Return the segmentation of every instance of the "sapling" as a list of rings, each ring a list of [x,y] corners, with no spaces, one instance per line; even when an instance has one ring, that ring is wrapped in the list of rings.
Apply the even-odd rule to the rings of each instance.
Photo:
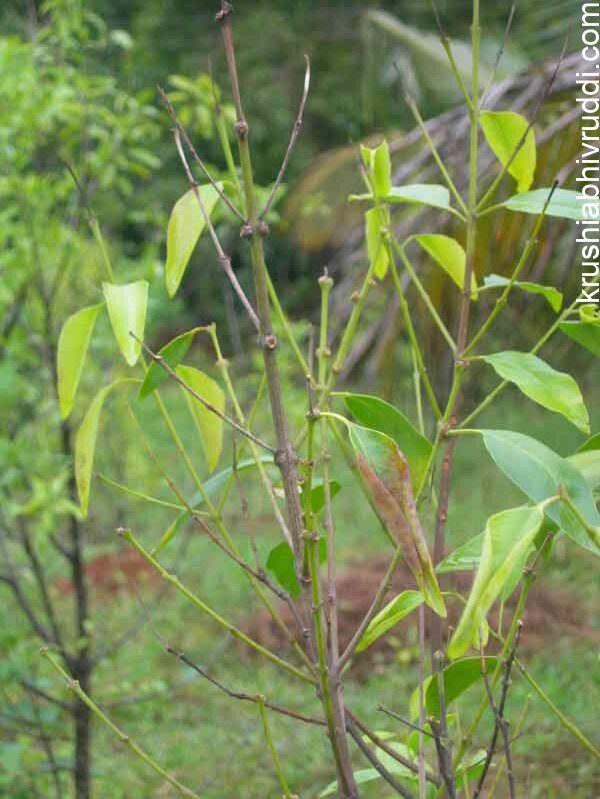
[[[520,671],[540,699],[593,759],[600,759],[598,747],[553,705],[517,655],[522,616],[533,579],[557,535],[598,555],[600,519],[581,456],[598,461],[595,438],[578,453],[564,459],[542,443],[515,431],[475,429],[471,425],[510,381],[538,405],[564,416],[584,433],[590,433],[588,413],[576,382],[536,355],[552,335],[576,324],[598,343],[598,316],[587,308],[580,316],[576,297],[528,351],[478,352],[516,289],[543,294],[546,288],[522,279],[540,231],[552,216],[579,219],[582,209],[575,192],[554,186],[533,189],[536,149],[533,122],[511,111],[486,111],[479,69],[481,31],[479,0],[473,0],[471,82],[468,88],[457,68],[450,39],[441,37],[470,118],[468,145],[469,178],[466,197],[458,190],[413,99],[407,101],[440,172],[442,183],[393,186],[390,153],[386,140],[374,148],[360,146],[360,169],[366,192],[351,199],[365,205],[366,268],[352,298],[353,308],[334,347],[329,324],[332,279],[326,271],[319,279],[320,319],[314,347],[306,354],[286,317],[266,261],[267,220],[299,134],[309,91],[309,61],[298,114],[280,169],[266,202],[259,204],[251,153],[251,127],[244,114],[231,5],[223,1],[216,18],[221,31],[234,110],[238,167],[227,136],[219,137],[231,181],[215,182],[166,95],[160,92],[174,126],[174,142],[190,188],[174,207],[169,224],[165,278],[169,294],[176,293],[200,234],[206,234],[258,338],[272,427],[257,432],[254,411],[244,413],[237,386],[236,366],[225,359],[215,325],[196,327],[179,335],[155,353],[144,337],[148,284],[117,284],[109,266],[103,297],[120,351],[135,375],[104,387],[90,405],[77,436],[75,470],[83,512],[87,510],[100,411],[109,391],[138,385],[138,402],[155,402],[180,459],[199,494],[191,499],[161,462],[142,426],[140,437],[173,494],[180,514],[155,546],[129,528],[119,532],[166,582],[186,597],[197,610],[318,697],[322,715],[313,717],[284,706],[276,698],[232,689],[169,641],[164,649],[231,698],[255,704],[281,796],[300,795],[303,787],[292,785],[268,721],[273,712],[328,733],[333,781],[319,795],[359,798],[362,784],[381,779],[388,794],[423,799],[481,795],[494,757],[502,759],[510,799],[519,794],[507,705],[511,681]],[[336,462],[330,453],[335,445],[355,472],[358,486],[390,542],[390,561],[366,614],[343,650],[340,645],[336,583]],[[367,298],[385,280],[397,294],[406,333],[400,345],[409,349],[415,368],[414,391],[419,420],[417,429],[399,409],[377,397],[335,390],[362,324]],[[287,640],[287,653],[275,653],[234,624],[202,597],[202,586],[192,588],[162,564],[163,554],[183,521],[189,521],[236,565]],[[402,709],[380,708],[397,725],[386,735],[371,729],[348,704],[343,689],[357,654],[412,617],[419,630],[420,676],[412,699]],[[495,463],[527,496],[526,504],[490,515],[484,531],[448,556],[446,534],[455,447],[467,436],[480,438]],[[244,465],[265,493],[281,538],[264,565],[251,538],[253,563],[246,560],[222,514]],[[487,213],[532,214],[532,233],[509,278],[483,283],[477,269],[478,223]],[[163,400],[160,387],[169,380],[181,387],[201,437],[209,475],[221,460],[224,428],[236,439],[235,463],[212,477],[201,474]],[[453,372],[448,397],[440,396],[431,381],[426,357],[415,328],[410,300],[415,290],[448,350]],[[417,246],[461,291],[457,329],[451,332],[410,259]],[[240,222],[252,265],[254,296],[249,296],[238,281],[211,217],[220,203]],[[397,204],[429,207],[457,218],[464,228],[464,246],[452,237],[423,229],[398,240],[393,213]],[[301,429],[292,429],[283,397],[277,325],[287,340],[299,380],[306,387],[306,414]],[[117,733],[139,757],[184,796],[197,796],[120,731],[91,699],[86,705]],[[466,411],[466,385],[483,368],[492,368],[502,380],[477,407]],[[184,362],[195,336],[208,336],[216,360],[211,376]],[[474,685],[483,695],[478,710],[456,730],[448,706]],[[476,573],[468,596],[441,590],[437,575],[467,568]],[[507,632],[490,624],[489,610],[518,589],[519,597]],[[480,186],[478,157],[483,138],[501,166],[489,185]],[[408,565],[416,585],[385,604],[394,572],[402,560]],[[473,332],[472,309],[482,307],[488,290],[501,289],[499,299]],[[475,734],[486,711],[493,731],[487,752],[475,748]],[[86,695],[47,650],[45,655],[83,702]],[[448,629],[447,605],[458,602],[462,613],[455,630]],[[79,377],[85,352],[61,365]],[[497,196],[508,181],[516,182],[516,194],[500,202]],[[432,505],[435,519],[434,536],[421,520]],[[273,484],[273,468],[278,470],[282,491]],[[203,173],[204,186],[194,178],[195,166]],[[488,654],[492,641],[501,649],[499,655]],[[426,630],[431,656],[426,658]]]

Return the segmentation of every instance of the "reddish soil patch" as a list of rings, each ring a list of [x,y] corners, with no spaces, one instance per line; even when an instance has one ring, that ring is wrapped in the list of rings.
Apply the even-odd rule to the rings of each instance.
[[[100,593],[107,595],[115,595],[123,591],[129,591],[144,585],[157,582],[160,578],[150,564],[136,551],[129,548],[120,550],[114,553],[99,555],[84,565],[84,569],[86,576],[92,587]],[[55,582],[56,587],[62,594],[71,594],[74,589],[73,584],[70,580],[62,579]]]
[[[524,616],[521,649],[536,649],[561,637],[582,637],[600,639],[600,635],[592,628],[574,597],[562,589],[558,590],[536,583],[531,591]],[[340,646],[344,649],[370,606],[389,563],[381,557],[352,565],[339,574],[337,584],[339,610]],[[399,649],[416,646],[416,624],[409,621],[401,624],[355,658],[355,673],[359,676],[367,665],[371,670],[373,662],[391,660]],[[261,611],[248,619],[244,629],[253,637],[273,649],[284,651],[288,644],[266,611]],[[441,581],[443,590],[458,590],[463,596],[468,592],[472,579],[471,573],[444,575]],[[387,601],[402,590],[415,587],[412,576],[406,567],[401,565],[394,576]],[[461,610],[460,602],[448,600],[449,625],[456,626]],[[505,613],[505,627],[512,617],[510,609],[515,607],[518,591],[509,599]],[[283,606],[280,613],[290,629],[295,629],[288,608]],[[495,627],[498,623],[498,613],[493,610],[488,621]]]

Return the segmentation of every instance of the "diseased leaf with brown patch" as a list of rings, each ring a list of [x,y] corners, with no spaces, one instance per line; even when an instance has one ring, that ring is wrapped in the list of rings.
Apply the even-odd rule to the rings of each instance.
[[[440,616],[446,617],[445,606],[434,571],[429,551],[416,508],[408,462],[393,440],[382,433],[353,424],[350,428],[350,438],[357,452],[359,471],[372,499],[375,508],[382,522],[402,548],[404,557],[428,605]]]

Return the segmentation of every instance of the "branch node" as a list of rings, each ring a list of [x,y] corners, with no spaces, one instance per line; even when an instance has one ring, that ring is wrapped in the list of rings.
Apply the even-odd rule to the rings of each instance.
[[[252,225],[248,220],[242,226],[240,230],[240,238],[249,239],[253,237],[254,233],[254,229]]]
[[[233,7],[230,3],[223,0],[222,4],[220,9],[215,16],[215,20],[217,23],[221,23],[225,21],[229,16],[233,14]]]
[[[234,130],[238,139],[241,141],[245,140],[247,138],[249,130],[249,125],[245,119],[240,119],[235,122],[234,126]]]
[[[256,228],[259,235],[264,238],[270,234],[270,227],[263,219],[258,220]]]

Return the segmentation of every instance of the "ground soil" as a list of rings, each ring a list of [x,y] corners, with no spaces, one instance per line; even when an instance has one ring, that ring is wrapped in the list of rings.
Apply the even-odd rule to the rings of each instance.
[[[582,612],[580,603],[563,588],[558,589],[541,582],[535,584],[530,594],[523,620],[520,648],[524,650],[534,650],[563,637],[600,638],[600,634],[595,630]],[[337,589],[339,613],[340,645],[344,648],[367,611],[376,593],[386,569],[387,561],[381,557],[350,565],[338,574]],[[408,619],[384,636],[370,648],[356,657],[354,674],[360,675],[368,665],[370,671],[375,663],[383,664],[394,658],[416,657],[416,624]],[[283,651],[287,648],[287,643],[267,612],[260,611],[246,619],[245,629],[250,635],[272,649]],[[442,576],[442,590],[456,590],[464,596],[469,590],[472,578],[470,572]],[[401,591],[415,586],[413,578],[407,568],[401,565],[395,574],[387,601]],[[456,626],[462,606],[451,598],[448,602],[449,625]],[[509,598],[505,612],[505,628],[510,621],[519,591]],[[294,626],[288,610],[285,606],[280,612],[290,628]],[[488,620],[495,629],[498,624],[498,611],[493,610]]]

